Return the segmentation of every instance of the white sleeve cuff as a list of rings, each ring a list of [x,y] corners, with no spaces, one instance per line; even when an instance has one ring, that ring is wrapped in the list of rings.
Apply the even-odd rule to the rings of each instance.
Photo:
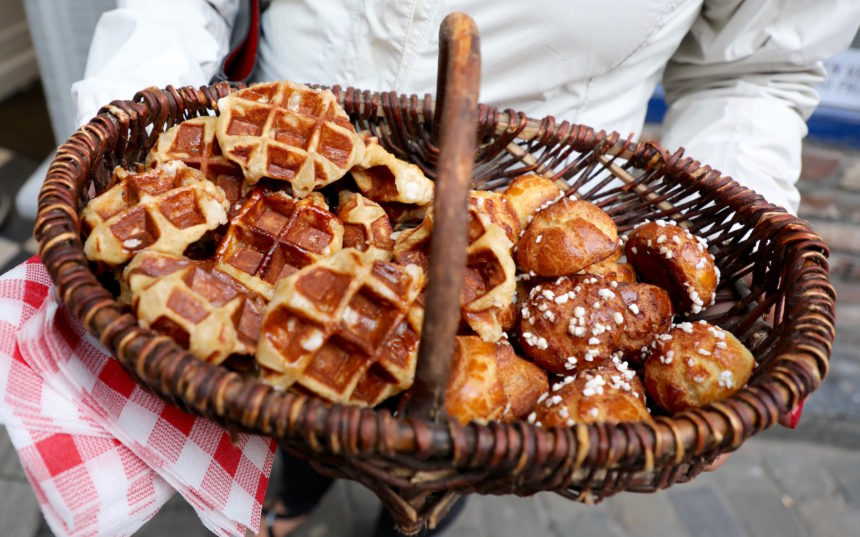
[[[729,176],[742,185],[754,190],[771,203],[785,208],[795,214],[801,200],[795,184],[799,177],[801,165],[801,141],[807,132],[806,124],[797,112],[781,102],[766,98],[726,97],[714,97],[706,93],[682,97],[671,106],[664,120],[664,131],[661,144],[672,152],[681,146],[686,149],[685,154]]]

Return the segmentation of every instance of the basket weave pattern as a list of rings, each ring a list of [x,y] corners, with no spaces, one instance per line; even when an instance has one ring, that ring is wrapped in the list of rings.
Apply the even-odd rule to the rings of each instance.
[[[221,82],[210,87],[150,89],[138,93],[132,101],[114,101],[59,148],[40,195],[36,231],[41,256],[70,310],[145,387],[177,406],[213,419],[232,430],[272,435],[289,452],[314,459],[325,472],[361,481],[373,489],[400,520],[417,520],[427,515],[416,511],[415,496],[473,492],[528,494],[549,489],[578,500],[597,500],[623,490],[654,491],[691,478],[719,454],[736,449],[747,437],[767,428],[819,385],[827,372],[834,331],[834,291],[828,280],[827,248],[806,224],[680,151],[670,154],[655,143],[639,142],[550,118],[537,121],[517,112],[480,105],[478,112],[478,150],[472,175],[474,188],[494,189],[529,171],[564,179],[572,192],[609,212],[622,233],[646,218],[673,218],[708,240],[723,276],[715,307],[704,312],[705,319],[733,332],[760,362],[748,387],[729,399],[649,423],[576,425],[571,428],[544,429],[524,423],[465,426],[392,416],[388,411],[329,405],[313,397],[282,392],[194,358],[170,339],[138,326],[135,318],[97,280],[83,255],[78,214],[87,201],[105,188],[114,167],[143,161],[161,132],[188,118],[217,112],[217,100],[233,90]],[[416,163],[433,179],[439,154],[433,129],[434,105],[432,98],[361,91],[331,87],[358,130],[369,130],[396,156]]]

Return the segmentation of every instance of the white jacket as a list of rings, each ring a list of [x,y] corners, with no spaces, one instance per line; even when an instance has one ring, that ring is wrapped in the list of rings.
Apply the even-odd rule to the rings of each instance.
[[[546,115],[624,134],[641,130],[649,97],[662,77],[670,108],[664,122],[662,144],[672,150],[683,145],[691,155],[763,194],[770,201],[795,212],[800,199],[794,184],[799,177],[801,140],[806,134],[805,122],[819,101],[813,88],[825,76],[821,61],[847,47],[860,22],[860,2],[854,0],[622,0],[604,3],[589,1],[395,0],[275,0],[263,16],[257,79],[280,79],[422,94],[435,91],[439,22],[452,10],[466,11],[476,20],[481,36],[482,60],[481,101],[500,107],[520,110],[537,119]],[[100,106],[116,98],[129,98],[142,87],[207,83],[225,53],[238,0],[119,0],[120,8],[103,15],[96,29],[84,79],[72,86],[80,123],[92,117]]]

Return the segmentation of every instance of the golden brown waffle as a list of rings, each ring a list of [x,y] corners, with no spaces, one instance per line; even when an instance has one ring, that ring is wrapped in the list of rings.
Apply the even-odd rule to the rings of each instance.
[[[184,121],[159,135],[157,143],[146,157],[146,167],[153,167],[174,160],[180,160],[190,167],[200,170],[206,178],[221,187],[231,204],[236,203],[242,196],[245,187],[244,176],[241,167],[223,156],[215,135],[216,126],[218,118],[214,116],[202,116]]]
[[[488,191],[471,191],[469,198],[469,209],[471,217],[469,224],[469,235],[470,241],[474,241],[482,234],[487,226],[493,225],[500,228],[512,243],[516,243],[519,237],[521,229],[516,214],[511,208],[509,203],[503,195]]]
[[[220,188],[205,179],[200,172],[178,161],[173,161],[148,171],[133,174],[117,167],[112,180],[114,186],[88,203],[81,215],[85,230],[90,230],[83,251],[89,259],[115,266],[127,262],[137,251],[148,249],[174,254],[182,254],[188,246],[202,237],[207,231],[227,222],[228,202]]]
[[[216,133],[224,155],[241,166],[249,183],[254,184],[264,177],[290,182],[295,197],[304,198],[313,190],[339,179],[364,156],[364,143],[356,133],[346,114],[329,90],[314,90],[303,85],[289,82],[272,82],[254,85],[217,101],[220,112]]]
[[[418,267],[405,267],[374,259],[371,253],[345,249],[330,257],[318,262],[281,281],[263,319],[262,332],[256,356],[265,381],[277,387],[286,388],[294,384],[333,402],[372,406],[411,386],[414,376],[423,312],[416,300],[424,285],[424,277]]]
[[[391,238],[392,231],[390,222],[387,215],[380,205],[359,194],[347,191],[341,191],[337,215],[343,224],[344,228],[343,247],[372,252],[375,259],[386,261],[390,260],[395,241]]]
[[[282,191],[273,192],[262,188],[257,188],[249,194],[248,198],[231,221],[228,231],[219,244],[216,253],[216,260],[223,265],[223,270],[242,282],[251,289],[270,299],[276,281],[340,250],[343,239],[343,226],[334,214],[328,211],[328,207],[321,195],[317,192],[302,200],[296,200]]]
[[[399,159],[379,145],[374,137],[364,135],[366,145],[364,158],[352,168],[351,173],[357,186],[365,196],[372,200],[380,202],[394,202],[419,205],[427,205],[433,200],[434,183],[428,179],[417,165]]]
[[[232,354],[255,354],[265,302],[262,297],[250,291],[238,281],[221,271],[211,262],[193,261],[183,257],[150,251],[145,251],[136,255],[124,271],[124,277],[131,292],[133,307],[140,325],[167,334],[200,359],[219,364]]]
[[[467,266],[464,279],[462,317],[466,324],[486,342],[496,342],[502,337],[503,331],[513,326],[515,319],[514,297],[516,290],[515,274],[516,268],[512,256],[513,239],[519,234],[518,218],[508,208],[501,195],[493,192],[471,191],[469,201],[469,246],[467,250]],[[396,239],[393,260],[401,264],[416,264],[426,271],[429,264],[430,239],[433,227],[433,215],[431,210],[420,226],[404,232]]]

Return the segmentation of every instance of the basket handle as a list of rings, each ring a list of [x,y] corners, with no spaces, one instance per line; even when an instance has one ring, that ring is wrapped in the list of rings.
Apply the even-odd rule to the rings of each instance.
[[[439,141],[434,203],[434,226],[430,247],[429,275],[421,340],[418,355],[416,376],[412,393],[405,411],[408,416],[425,417],[437,422],[445,417],[444,395],[450,370],[455,337],[460,320],[461,295],[466,262],[468,206],[468,195],[476,146],[480,68],[480,47],[477,26],[467,14],[455,12],[447,15],[440,26],[436,105],[434,119],[434,131]]]

